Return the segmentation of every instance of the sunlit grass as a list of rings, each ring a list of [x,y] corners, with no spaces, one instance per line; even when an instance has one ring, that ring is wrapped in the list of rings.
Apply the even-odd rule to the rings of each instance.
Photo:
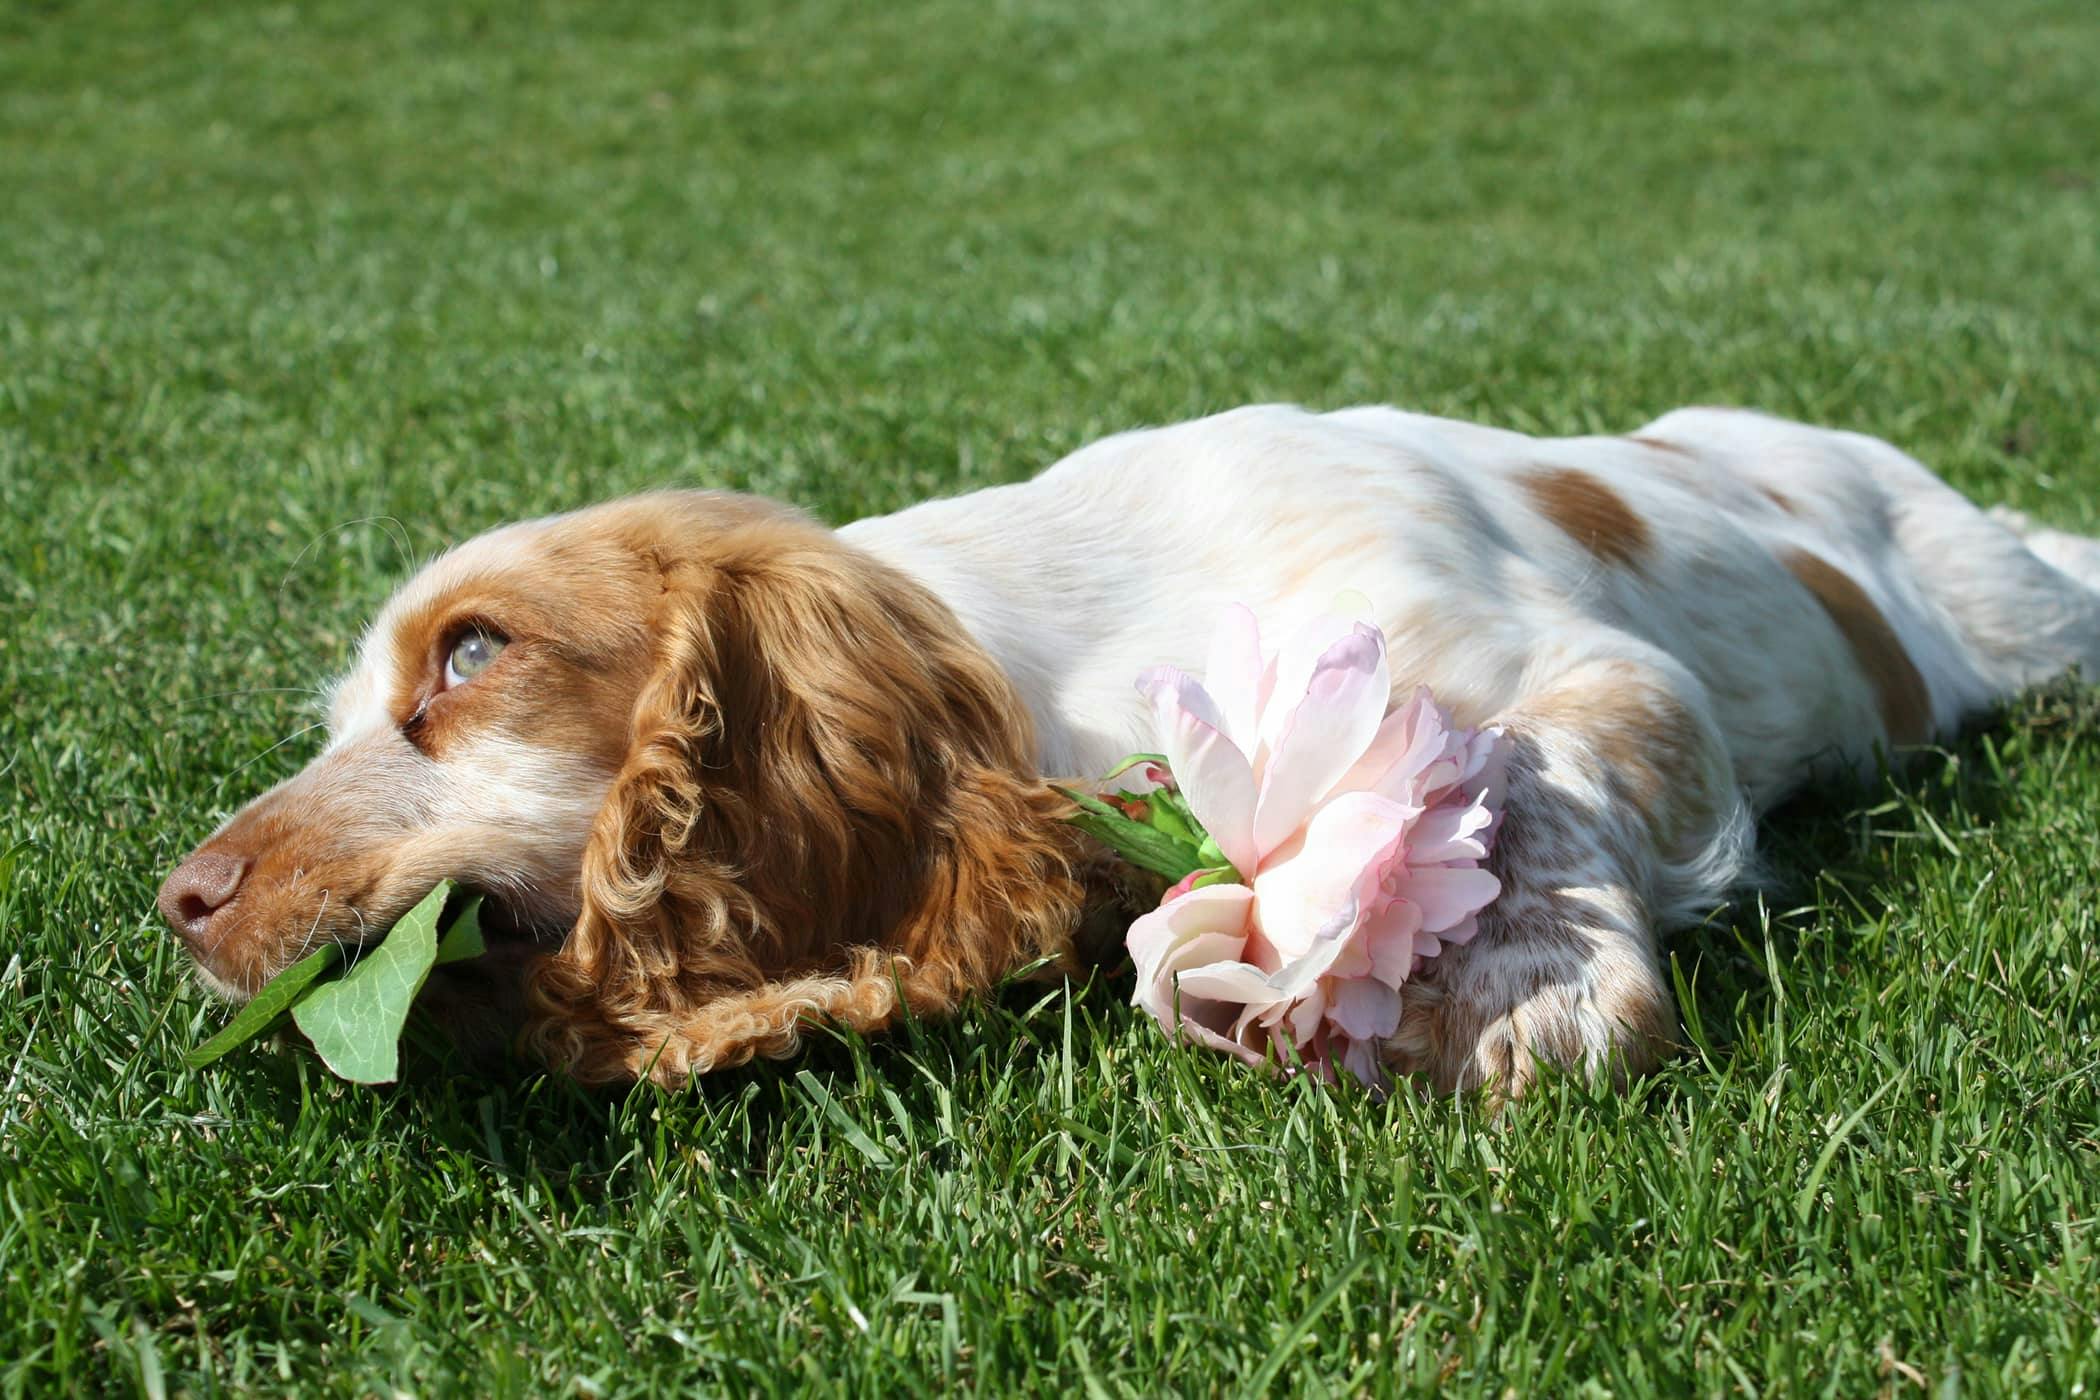
[[[1464,4],[1430,7],[844,5],[138,5],[0,4],[0,852],[0,1375],[7,1390],[587,1393],[1006,1390],[1556,1393],[2067,1393],[2099,1371],[2100,1086],[2092,951],[2100,779],[2091,700],[2054,694],[1890,783],[1797,805],[1770,822],[1774,888],[1669,941],[1693,1048],[1626,1098],[1555,1083],[1500,1124],[1474,1106],[1267,1083],[1166,1046],[1110,971],[1088,989],[1021,987],[959,1020],[663,1093],[598,1098],[532,1075],[468,1079],[433,1062],[387,1093],[345,1087],[298,1053],[245,1052],[205,1073],[182,1070],[180,1051],[217,1020],[149,911],[160,872],[225,813],[311,753],[312,695],[413,560],[493,522],[664,482],[757,488],[838,519],[1029,472],[1095,434],[1259,400],[1383,401],[1544,431],[1623,430],[1681,402],[1741,402],[1890,436],[1978,496],[2099,530],[2100,34],[2083,4]]]

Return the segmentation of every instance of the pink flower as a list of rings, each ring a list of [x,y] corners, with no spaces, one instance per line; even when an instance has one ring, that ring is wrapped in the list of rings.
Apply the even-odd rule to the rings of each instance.
[[[1361,623],[1328,617],[1270,656],[1251,612],[1235,606],[1220,623],[1203,683],[1171,667],[1147,671],[1138,684],[1152,705],[1168,765],[1189,806],[1245,883],[1190,889],[1186,880],[1130,928],[1128,945],[1140,975],[1135,1003],[1189,1038],[1256,1063],[1279,1054],[1286,1040],[1308,1067],[1326,1075],[1336,1061],[1369,1085],[1382,1083],[1381,1048],[1399,1026],[1401,986],[1422,960],[1473,936],[1476,914],[1500,892],[1497,879],[1483,868],[1500,810],[1498,732],[1456,729],[1424,688],[1388,714],[1391,685],[1382,633]]]

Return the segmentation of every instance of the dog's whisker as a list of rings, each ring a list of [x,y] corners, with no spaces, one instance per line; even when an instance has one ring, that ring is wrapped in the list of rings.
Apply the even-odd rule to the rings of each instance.
[[[261,696],[287,694],[303,695],[315,700],[326,700],[326,688],[317,686],[269,686],[234,689],[175,698],[149,705],[144,708],[144,713],[153,714],[182,710],[204,703]]]
[[[325,721],[317,721],[298,728],[236,767],[218,782],[213,789],[215,795],[233,778],[287,745],[308,734],[325,727]]]
[[[308,554],[326,538],[363,526],[376,525],[380,527],[409,573],[415,572],[417,564],[409,543],[407,528],[398,518],[390,515],[375,515],[350,520],[325,526],[313,533],[297,553],[287,568],[275,592],[280,606],[293,576]]]

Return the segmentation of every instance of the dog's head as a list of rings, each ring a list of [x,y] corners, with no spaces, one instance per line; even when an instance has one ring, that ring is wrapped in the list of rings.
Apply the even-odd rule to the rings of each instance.
[[[385,607],[331,701],[326,747],[303,771],[242,809],[167,877],[159,905],[214,990],[244,998],[312,945],[369,943],[444,878],[484,891],[498,923],[537,940],[547,953],[532,971],[535,1043],[584,1078],[619,1079],[655,1063],[666,1078],[741,1055],[680,1046],[680,1028],[712,1000],[786,979],[832,976],[881,952],[953,996],[988,985],[1018,962],[1059,949],[1078,907],[1072,843],[1034,774],[1029,719],[1006,677],[932,594],[788,509],[740,496],[695,492],[647,496],[498,530],[464,544],[422,570]]]

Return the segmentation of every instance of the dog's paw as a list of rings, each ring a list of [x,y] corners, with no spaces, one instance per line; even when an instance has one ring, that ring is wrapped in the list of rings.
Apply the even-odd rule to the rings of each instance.
[[[1584,957],[1521,957],[1517,949],[1455,950],[1428,966],[1403,989],[1403,1019],[1388,1046],[1388,1059],[1397,1071],[1419,1076],[1439,1092],[1485,1090],[1497,1103],[1521,1097],[1546,1067],[1578,1072],[1620,1085],[1654,1067],[1674,1040],[1674,1003],[1647,961],[1595,951]]]

